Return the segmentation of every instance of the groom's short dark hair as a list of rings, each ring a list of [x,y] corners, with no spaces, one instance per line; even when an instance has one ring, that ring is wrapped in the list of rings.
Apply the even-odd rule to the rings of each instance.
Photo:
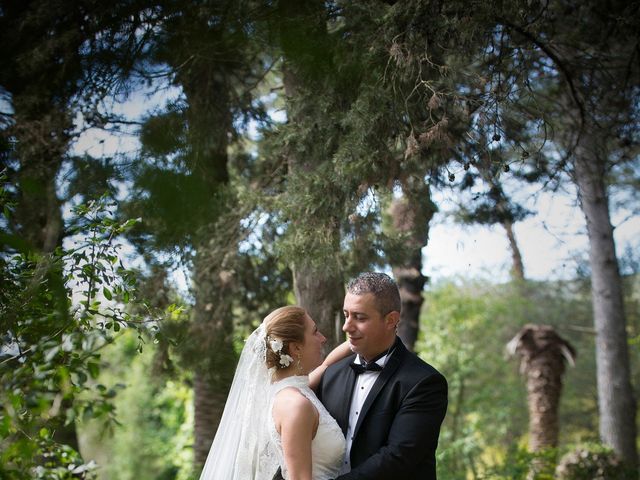
[[[356,295],[363,295],[369,293],[373,294],[376,300],[376,305],[379,312],[383,315],[385,315],[393,311],[401,312],[401,301],[399,291],[397,285],[393,279],[384,273],[376,272],[363,272],[347,284],[347,292]]]

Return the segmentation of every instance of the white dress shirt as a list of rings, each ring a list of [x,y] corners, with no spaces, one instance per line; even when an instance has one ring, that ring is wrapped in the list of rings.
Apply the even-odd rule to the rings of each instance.
[[[348,428],[346,435],[346,449],[344,461],[340,475],[350,472],[351,468],[350,461],[350,452],[353,441],[353,436],[358,419],[366,399],[381,371],[366,371],[357,375],[352,397],[349,414]],[[388,353],[374,362],[383,368],[389,355]],[[358,354],[353,362],[357,364],[362,363]]]

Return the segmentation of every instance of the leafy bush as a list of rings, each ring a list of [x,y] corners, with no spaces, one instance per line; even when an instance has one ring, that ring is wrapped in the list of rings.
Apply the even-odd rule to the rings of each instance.
[[[586,444],[574,448],[562,457],[556,469],[556,475],[559,480],[631,480],[637,478],[632,472],[628,470],[614,452],[604,446],[597,444]]]
[[[136,279],[133,271],[126,269],[120,259],[117,238],[133,225],[135,221],[117,222],[111,214],[112,206],[102,199],[74,208],[70,230],[72,242],[69,248],[58,248],[48,255],[30,250],[17,236],[3,235],[0,245],[0,309],[2,346],[0,352],[0,476],[7,479],[47,478],[58,479],[90,477],[94,465],[84,463],[80,455],[56,436],[57,430],[69,425],[74,426],[76,419],[102,417],[113,419],[114,411],[112,402],[117,390],[96,382],[101,368],[100,350],[114,340],[118,331],[127,327],[138,332],[139,349],[143,341],[142,333],[157,329],[157,320],[149,309],[138,309],[142,313],[130,314],[126,304],[130,302],[145,303],[136,298]],[[10,214],[11,208],[1,208],[5,216]]]

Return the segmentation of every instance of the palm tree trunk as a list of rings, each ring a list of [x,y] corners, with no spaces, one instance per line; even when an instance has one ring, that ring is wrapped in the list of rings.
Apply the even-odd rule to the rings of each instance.
[[[626,318],[623,305],[622,283],[618,265],[604,177],[604,159],[600,157],[603,153],[598,150],[598,136],[588,131],[581,135],[576,149],[574,161],[574,180],[578,189],[580,204],[586,219],[589,242],[589,252],[592,275],[592,297],[596,335],[597,378],[600,421],[599,429],[602,440],[608,445],[631,466],[638,466],[638,457],[636,443],[636,403],[631,386],[630,367],[626,328]]]
[[[558,419],[558,413],[562,384],[562,377],[565,370],[565,361],[573,362],[575,352],[572,346],[558,335],[553,327],[545,325],[539,325],[527,324],[520,331],[507,345],[507,349],[512,355],[517,354],[521,357],[521,371],[526,374],[529,419],[530,449],[534,452],[558,445],[559,424]]]
[[[561,375],[564,368],[561,364],[563,359],[552,358],[544,355],[540,355],[531,361],[528,367],[527,380],[527,392],[529,416],[530,450],[534,452],[558,445],[559,426],[558,417],[558,410],[562,386]]]

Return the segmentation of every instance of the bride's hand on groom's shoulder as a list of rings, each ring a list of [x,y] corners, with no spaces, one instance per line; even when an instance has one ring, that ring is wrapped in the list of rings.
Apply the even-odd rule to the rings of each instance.
[[[333,349],[327,356],[320,366],[316,367],[309,375],[309,385],[312,390],[316,390],[322,376],[328,367],[342,359],[347,357],[353,353],[347,340]]]

